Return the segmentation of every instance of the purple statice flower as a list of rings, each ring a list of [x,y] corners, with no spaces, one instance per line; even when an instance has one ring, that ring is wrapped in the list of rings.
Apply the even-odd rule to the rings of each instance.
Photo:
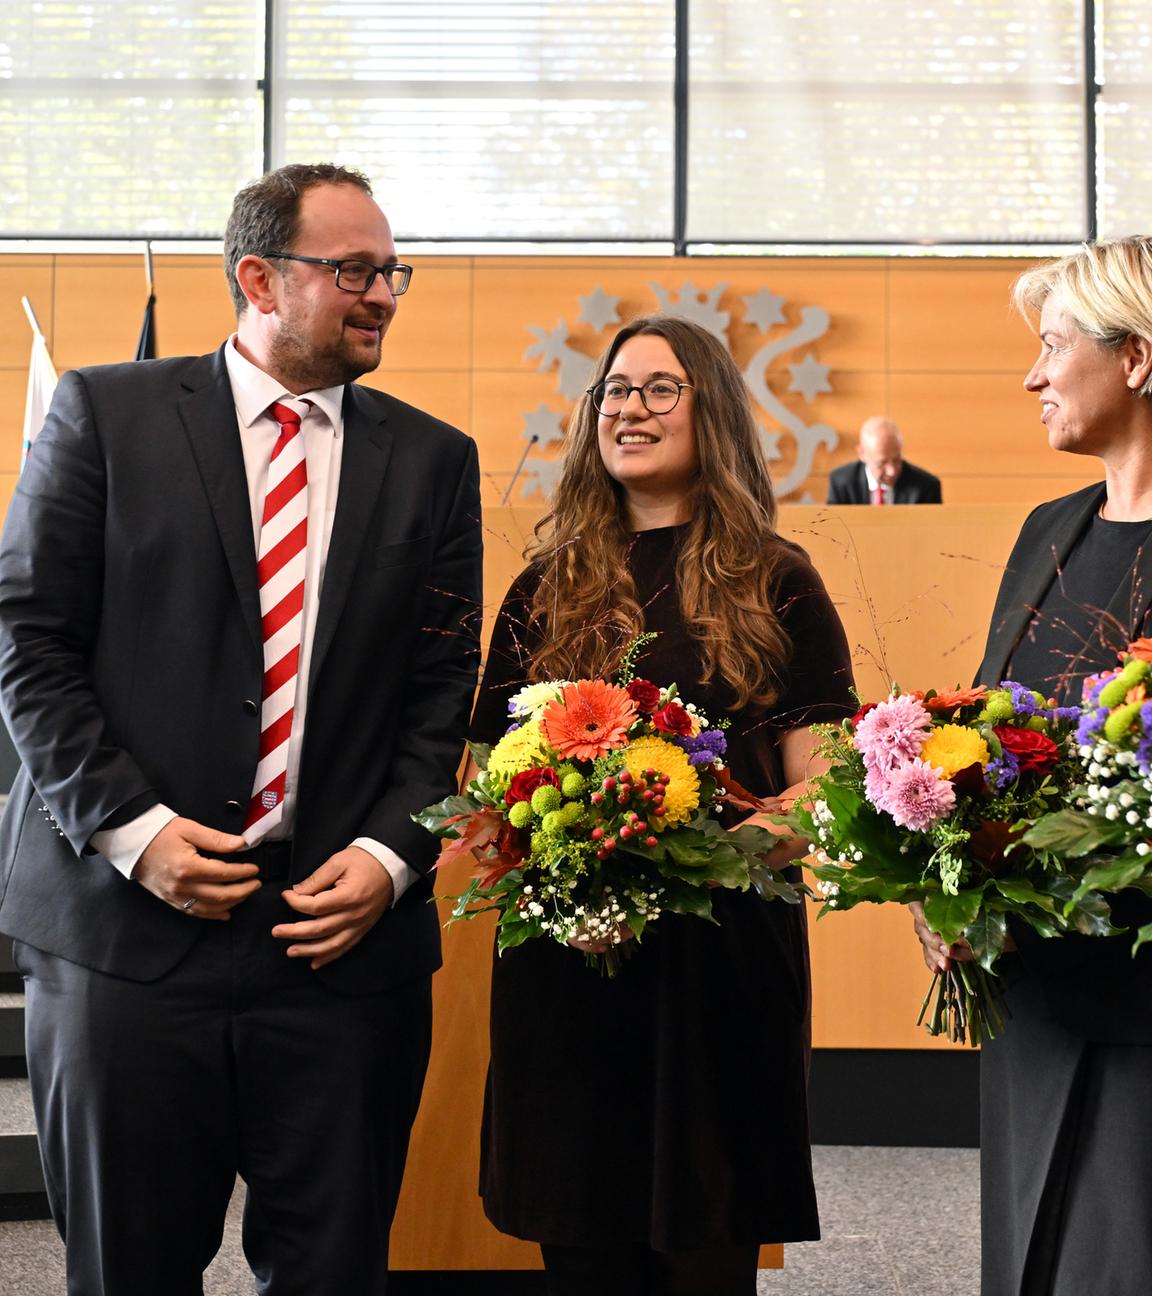
[[[1092,710],[1085,710],[1082,714],[1076,730],[1076,740],[1079,745],[1087,745],[1093,742],[1102,729],[1105,721],[1110,713],[1108,709],[1103,707]]]
[[[997,791],[1015,781],[1019,775],[1019,760],[1010,752],[1004,749],[1001,756],[992,759],[985,767],[984,774],[989,785]]]
[[[956,794],[951,782],[941,777],[938,769],[923,760],[917,758],[889,773],[884,807],[898,825],[917,831],[923,831],[945,816],[956,806]]]
[[[999,687],[1010,692],[1012,699],[1012,705],[1017,716],[1028,718],[1036,714],[1039,708],[1032,691],[1019,683],[1011,680],[1001,681]]]
[[[919,699],[903,693],[878,704],[858,722],[852,743],[863,755],[866,766],[889,771],[918,756],[931,728],[931,719],[927,710]]]
[[[672,739],[673,743],[678,746],[688,754],[690,764],[698,767],[713,764],[727,752],[727,741],[722,729],[704,730],[696,736],[677,736]]]
[[[514,721],[510,723],[505,731],[505,735],[510,734],[516,731],[523,726],[520,721]]]
[[[1145,703],[1141,708],[1139,714],[1142,736],[1136,748],[1137,763],[1141,774],[1147,776],[1152,768],[1152,701]]]
[[[1057,706],[1039,712],[1043,717],[1055,722],[1077,719],[1081,714],[1081,708],[1076,706],[1061,707]]]

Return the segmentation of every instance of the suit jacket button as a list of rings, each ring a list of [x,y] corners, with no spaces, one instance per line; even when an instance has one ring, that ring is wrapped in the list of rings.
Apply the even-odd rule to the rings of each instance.
[[[246,713],[253,716],[257,715],[260,710],[259,704],[250,699],[243,701],[243,708]]]
[[[236,800],[229,800],[224,804],[229,811],[238,812],[243,809],[242,803]]]

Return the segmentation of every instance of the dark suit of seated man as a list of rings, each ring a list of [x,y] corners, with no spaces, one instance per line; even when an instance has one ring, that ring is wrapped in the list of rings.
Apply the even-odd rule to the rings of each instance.
[[[865,421],[860,430],[857,462],[833,469],[829,478],[827,504],[938,504],[942,502],[941,484],[936,476],[903,460],[901,436],[896,424],[881,416],[874,416]]]
[[[410,812],[453,791],[477,672],[481,545],[476,444],[464,434],[356,379],[378,367],[381,344],[410,276],[364,176],[326,164],[282,167],[238,195],[225,237],[226,270],[239,324],[215,355],[86,368],[64,374],[15,492],[0,545],[0,700],[22,764],[0,830],[0,930],[17,939],[16,960],[26,979],[29,1070],[50,1204],[65,1243],[71,1296],[200,1296],[238,1171],[247,1185],[243,1246],[262,1296],[383,1296],[387,1281],[388,1234],[429,1052],[432,974],[440,960],[438,919],[429,902],[437,844]]]

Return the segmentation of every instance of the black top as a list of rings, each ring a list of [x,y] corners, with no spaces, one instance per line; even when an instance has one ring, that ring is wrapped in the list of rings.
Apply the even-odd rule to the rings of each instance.
[[[993,614],[979,680],[993,687],[1004,677],[1013,678],[1065,704],[1079,703],[1084,676],[1114,667],[1127,642],[1147,632],[1152,521],[1112,522],[1098,517],[1106,496],[1102,483],[1040,506],[1028,518],[1010,557]],[[997,969],[1009,987],[1024,973],[1039,977],[1050,1016],[1071,1034],[1102,1043],[1152,1045],[1152,958],[1146,949],[1131,958],[1131,934],[1107,939],[1070,934],[1054,940],[1040,938],[1027,924],[1014,921],[1011,926],[1020,954],[1004,956]],[[1152,901],[1129,889],[1110,899],[1115,925],[1134,929],[1152,920]],[[1009,1005],[1017,1014],[1025,1011],[1022,998],[1009,996]]]
[[[613,980],[599,976],[575,950],[542,939],[530,941],[494,961],[490,1064],[482,1143],[481,1187],[487,1215],[502,1232],[553,1244],[635,1243],[662,1250],[815,1238],[819,1233],[808,1143],[806,1081],[810,998],[803,908],[718,889],[712,898],[717,924],[665,913],[650,927]],[[728,759],[735,778],[758,794],[769,795],[784,787],[777,740],[784,730],[852,714],[850,658],[843,629],[818,576],[798,548],[783,547],[776,607],[795,650],[774,706],[731,712]],[[658,630],[638,673],[663,686],[673,682],[715,722],[732,698],[726,685],[701,686],[699,652],[680,616],[675,583],[682,528],[662,528],[638,534],[627,557],[648,628]],[[491,743],[507,728],[506,699],[525,682],[532,644],[525,611],[537,578],[531,568],[514,583],[496,624],[473,724],[473,738]]]
[[[1057,570],[1025,633],[1011,655],[1009,676],[1064,704],[1078,704],[1086,676],[1117,665],[1117,652],[1126,645],[1129,621],[1122,626],[1104,611],[1127,591],[1134,611],[1140,600],[1136,574],[1140,557],[1152,537],[1152,521],[1118,522],[1103,519],[1096,514],[1061,568]]]

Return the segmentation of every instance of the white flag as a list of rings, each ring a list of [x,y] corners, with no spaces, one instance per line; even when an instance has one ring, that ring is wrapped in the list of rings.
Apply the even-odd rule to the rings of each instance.
[[[29,372],[23,430],[22,462],[43,425],[58,379],[44,336],[39,331],[34,330]]]

